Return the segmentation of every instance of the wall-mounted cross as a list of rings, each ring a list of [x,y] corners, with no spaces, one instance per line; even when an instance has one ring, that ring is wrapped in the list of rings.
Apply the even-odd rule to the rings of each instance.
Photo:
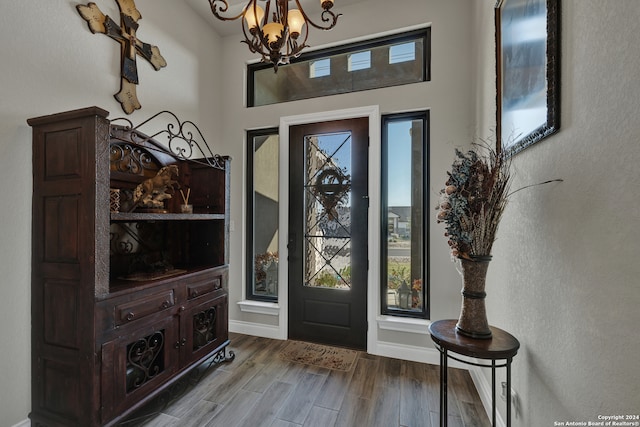
[[[95,3],[91,2],[86,5],[77,5],[76,7],[81,16],[86,20],[92,33],[102,33],[117,41],[121,44],[121,84],[120,91],[114,95],[121,105],[126,114],[130,114],[141,106],[137,98],[136,87],[139,81],[135,56],[139,55],[146,59],[157,71],[168,65],[157,47],[142,42],[136,37],[136,32],[139,26],[137,22],[142,17],[135,5],[133,0],[116,0],[120,11],[120,26],[108,16],[103,14]]]

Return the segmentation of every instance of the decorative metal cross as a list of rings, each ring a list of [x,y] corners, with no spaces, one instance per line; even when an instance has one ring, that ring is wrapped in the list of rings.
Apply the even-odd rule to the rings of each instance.
[[[142,42],[137,38],[136,33],[139,26],[137,22],[142,17],[135,5],[133,0],[115,0],[119,7],[121,21],[120,26],[108,16],[103,14],[95,3],[91,2],[86,5],[77,5],[76,7],[81,16],[86,20],[92,33],[102,33],[117,41],[121,44],[122,55],[121,60],[121,87],[119,92],[113,96],[120,102],[125,113],[130,114],[135,110],[141,108],[136,92],[136,86],[139,82],[136,61],[136,56],[139,55],[146,59],[155,69],[159,70],[167,65],[166,61],[161,55],[158,47]]]

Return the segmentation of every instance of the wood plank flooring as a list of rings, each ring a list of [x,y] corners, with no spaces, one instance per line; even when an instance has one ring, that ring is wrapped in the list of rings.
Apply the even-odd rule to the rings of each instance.
[[[354,367],[348,372],[331,370],[285,361],[278,355],[287,342],[231,333],[230,350],[235,351],[235,360],[208,371],[199,382],[154,415],[120,424],[124,427],[350,427],[427,427],[439,425],[439,366],[370,355],[359,351]],[[449,427],[483,427],[491,425],[467,370],[449,369]],[[153,409],[153,402],[145,410]]]

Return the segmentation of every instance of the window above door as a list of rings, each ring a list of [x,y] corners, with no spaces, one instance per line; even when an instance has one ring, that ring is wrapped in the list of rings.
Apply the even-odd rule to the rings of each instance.
[[[247,75],[247,106],[251,107],[358,91],[422,82],[430,80],[430,27],[421,29],[316,51],[301,55],[295,62],[278,68],[277,74],[270,65],[261,63],[249,65]]]

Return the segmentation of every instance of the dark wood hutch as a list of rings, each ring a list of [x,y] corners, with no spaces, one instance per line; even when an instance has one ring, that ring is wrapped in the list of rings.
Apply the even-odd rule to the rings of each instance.
[[[229,158],[212,154],[206,143],[198,144],[192,137],[200,132],[183,131],[184,122],[169,127],[150,138],[131,125],[119,125],[107,119],[108,112],[96,106],[27,120],[33,129],[32,317],[32,425],[55,427],[114,425],[170,386],[206,360],[218,362],[233,359],[232,352],[227,357],[228,333],[228,300]],[[165,212],[142,212],[131,203],[132,193],[140,183],[156,175],[161,167],[177,164],[179,188],[189,192],[194,213],[182,213],[180,192],[165,200]],[[167,134],[168,141],[163,144],[157,136]]]

